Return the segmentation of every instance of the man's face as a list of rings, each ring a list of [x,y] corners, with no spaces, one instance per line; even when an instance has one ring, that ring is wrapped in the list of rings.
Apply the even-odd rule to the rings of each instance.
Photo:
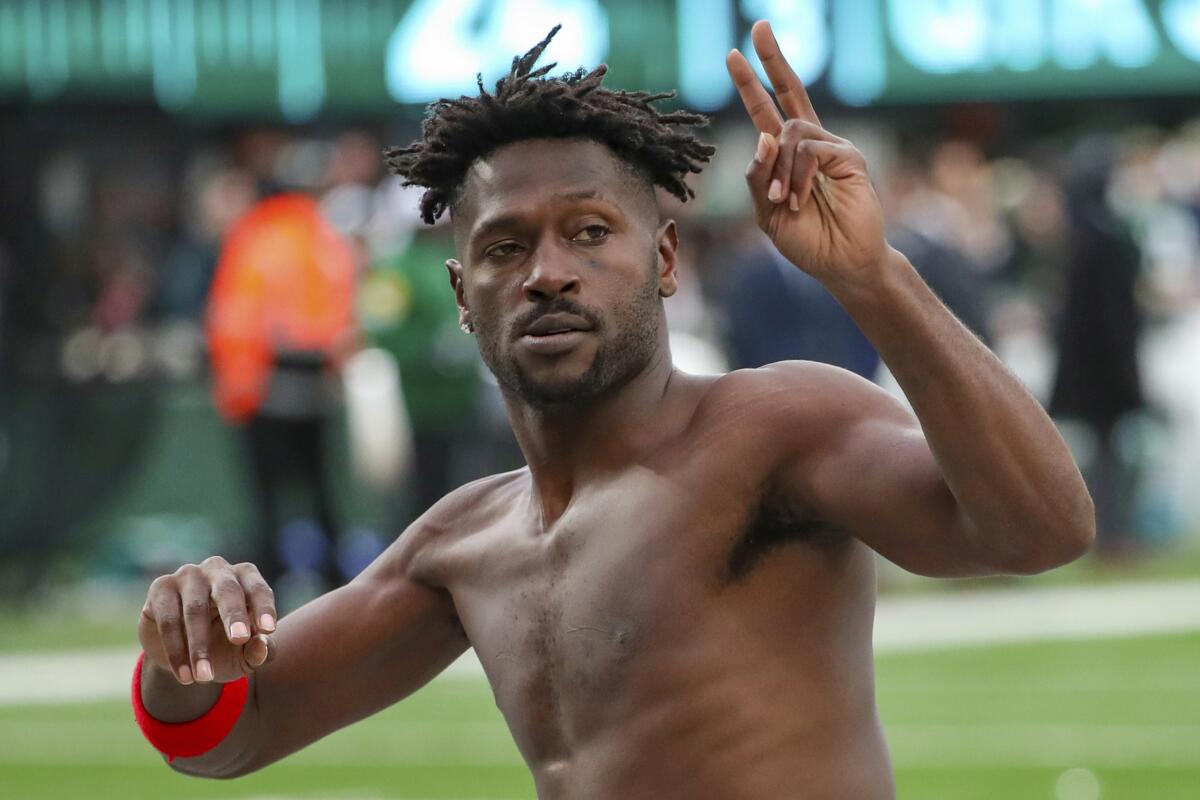
[[[672,221],[659,226],[654,196],[608,148],[589,140],[530,140],[508,145],[476,163],[467,174],[454,218],[456,244],[462,263],[448,262],[462,317],[474,328],[483,359],[502,386],[537,408],[589,401],[627,382],[645,368],[656,352],[663,323],[661,298],[675,293],[674,267],[675,233]]]

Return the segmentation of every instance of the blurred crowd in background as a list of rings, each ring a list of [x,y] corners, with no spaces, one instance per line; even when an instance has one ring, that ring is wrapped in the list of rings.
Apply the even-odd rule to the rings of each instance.
[[[449,224],[423,225],[415,209],[420,193],[386,174],[380,150],[416,135],[415,119],[386,125],[191,127],[92,111],[88,122],[67,130],[70,113],[10,125],[1,163],[12,179],[0,194],[6,224],[0,231],[0,561],[0,586],[16,592],[49,578],[139,574],[212,552],[277,562],[277,571],[317,587],[348,579],[439,496],[470,478],[521,465],[496,388],[457,316],[443,261],[455,254]],[[1101,526],[1096,558],[1127,559],[1195,540],[1200,524],[1200,119],[1161,125],[1080,126],[997,140],[973,124],[927,124],[914,136],[904,114],[866,112],[824,121],[864,149],[890,225],[889,237],[964,322],[993,347],[1061,423],[1095,494]],[[754,131],[736,115],[719,116],[707,135],[720,149],[708,172],[694,181],[698,200],[684,205],[664,195],[661,206],[680,223],[682,289],[666,306],[677,364],[687,371],[716,372],[798,357],[839,364],[900,394],[868,342],[823,287],[778,257],[754,226],[740,175],[754,147]],[[342,250],[341,276],[317,275],[315,312],[338,316],[324,337],[270,359],[301,376],[243,410],[224,414],[213,388],[219,362],[217,274],[237,259],[222,247],[256,202],[282,193],[312,197]],[[344,284],[344,292],[320,290],[321,280]],[[266,289],[264,304],[288,292]],[[280,428],[253,421],[292,420]]]

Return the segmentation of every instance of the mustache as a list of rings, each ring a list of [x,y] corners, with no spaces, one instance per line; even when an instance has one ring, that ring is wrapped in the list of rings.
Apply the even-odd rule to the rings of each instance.
[[[510,330],[512,340],[520,338],[521,333],[543,316],[560,313],[575,315],[585,320],[594,329],[599,330],[601,326],[599,314],[587,307],[574,302],[565,298],[557,298],[537,306],[522,314],[513,321]]]

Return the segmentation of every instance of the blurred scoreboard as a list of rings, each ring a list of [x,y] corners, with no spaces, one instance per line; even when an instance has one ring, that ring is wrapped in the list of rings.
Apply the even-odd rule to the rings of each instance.
[[[678,89],[686,106],[717,110],[736,99],[724,71],[724,54],[733,46],[749,51],[749,24],[756,18],[770,18],[783,48],[803,78],[845,105],[941,102],[957,100],[1200,93],[1200,0],[504,0],[0,0],[0,102],[150,101],[172,111],[200,115],[273,117],[302,122],[323,113],[370,114],[419,107],[435,98],[473,92],[477,72],[491,83],[557,22],[564,26],[545,57],[565,69],[607,61],[613,87]]]

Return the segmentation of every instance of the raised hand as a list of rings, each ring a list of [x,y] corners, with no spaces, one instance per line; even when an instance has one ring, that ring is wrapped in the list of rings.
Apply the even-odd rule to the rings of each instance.
[[[218,555],[198,564],[184,565],[172,574],[159,577],[151,585],[141,615],[138,634],[147,661],[171,672],[181,684],[233,681],[261,666],[274,654],[274,644],[270,635],[275,629],[277,617],[273,592],[254,565],[247,563],[231,565]]]
[[[761,134],[756,154],[745,175],[753,200],[757,223],[786,258],[824,283],[870,280],[888,253],[881,207],[867,174],[865,159],[851,143],[823,129],[801,80],[789,66],[766,20],[754,24],[751,39],[769,78],[783,115],[743,55],[735,49],[727,56],[727,68],[750,117]]]

